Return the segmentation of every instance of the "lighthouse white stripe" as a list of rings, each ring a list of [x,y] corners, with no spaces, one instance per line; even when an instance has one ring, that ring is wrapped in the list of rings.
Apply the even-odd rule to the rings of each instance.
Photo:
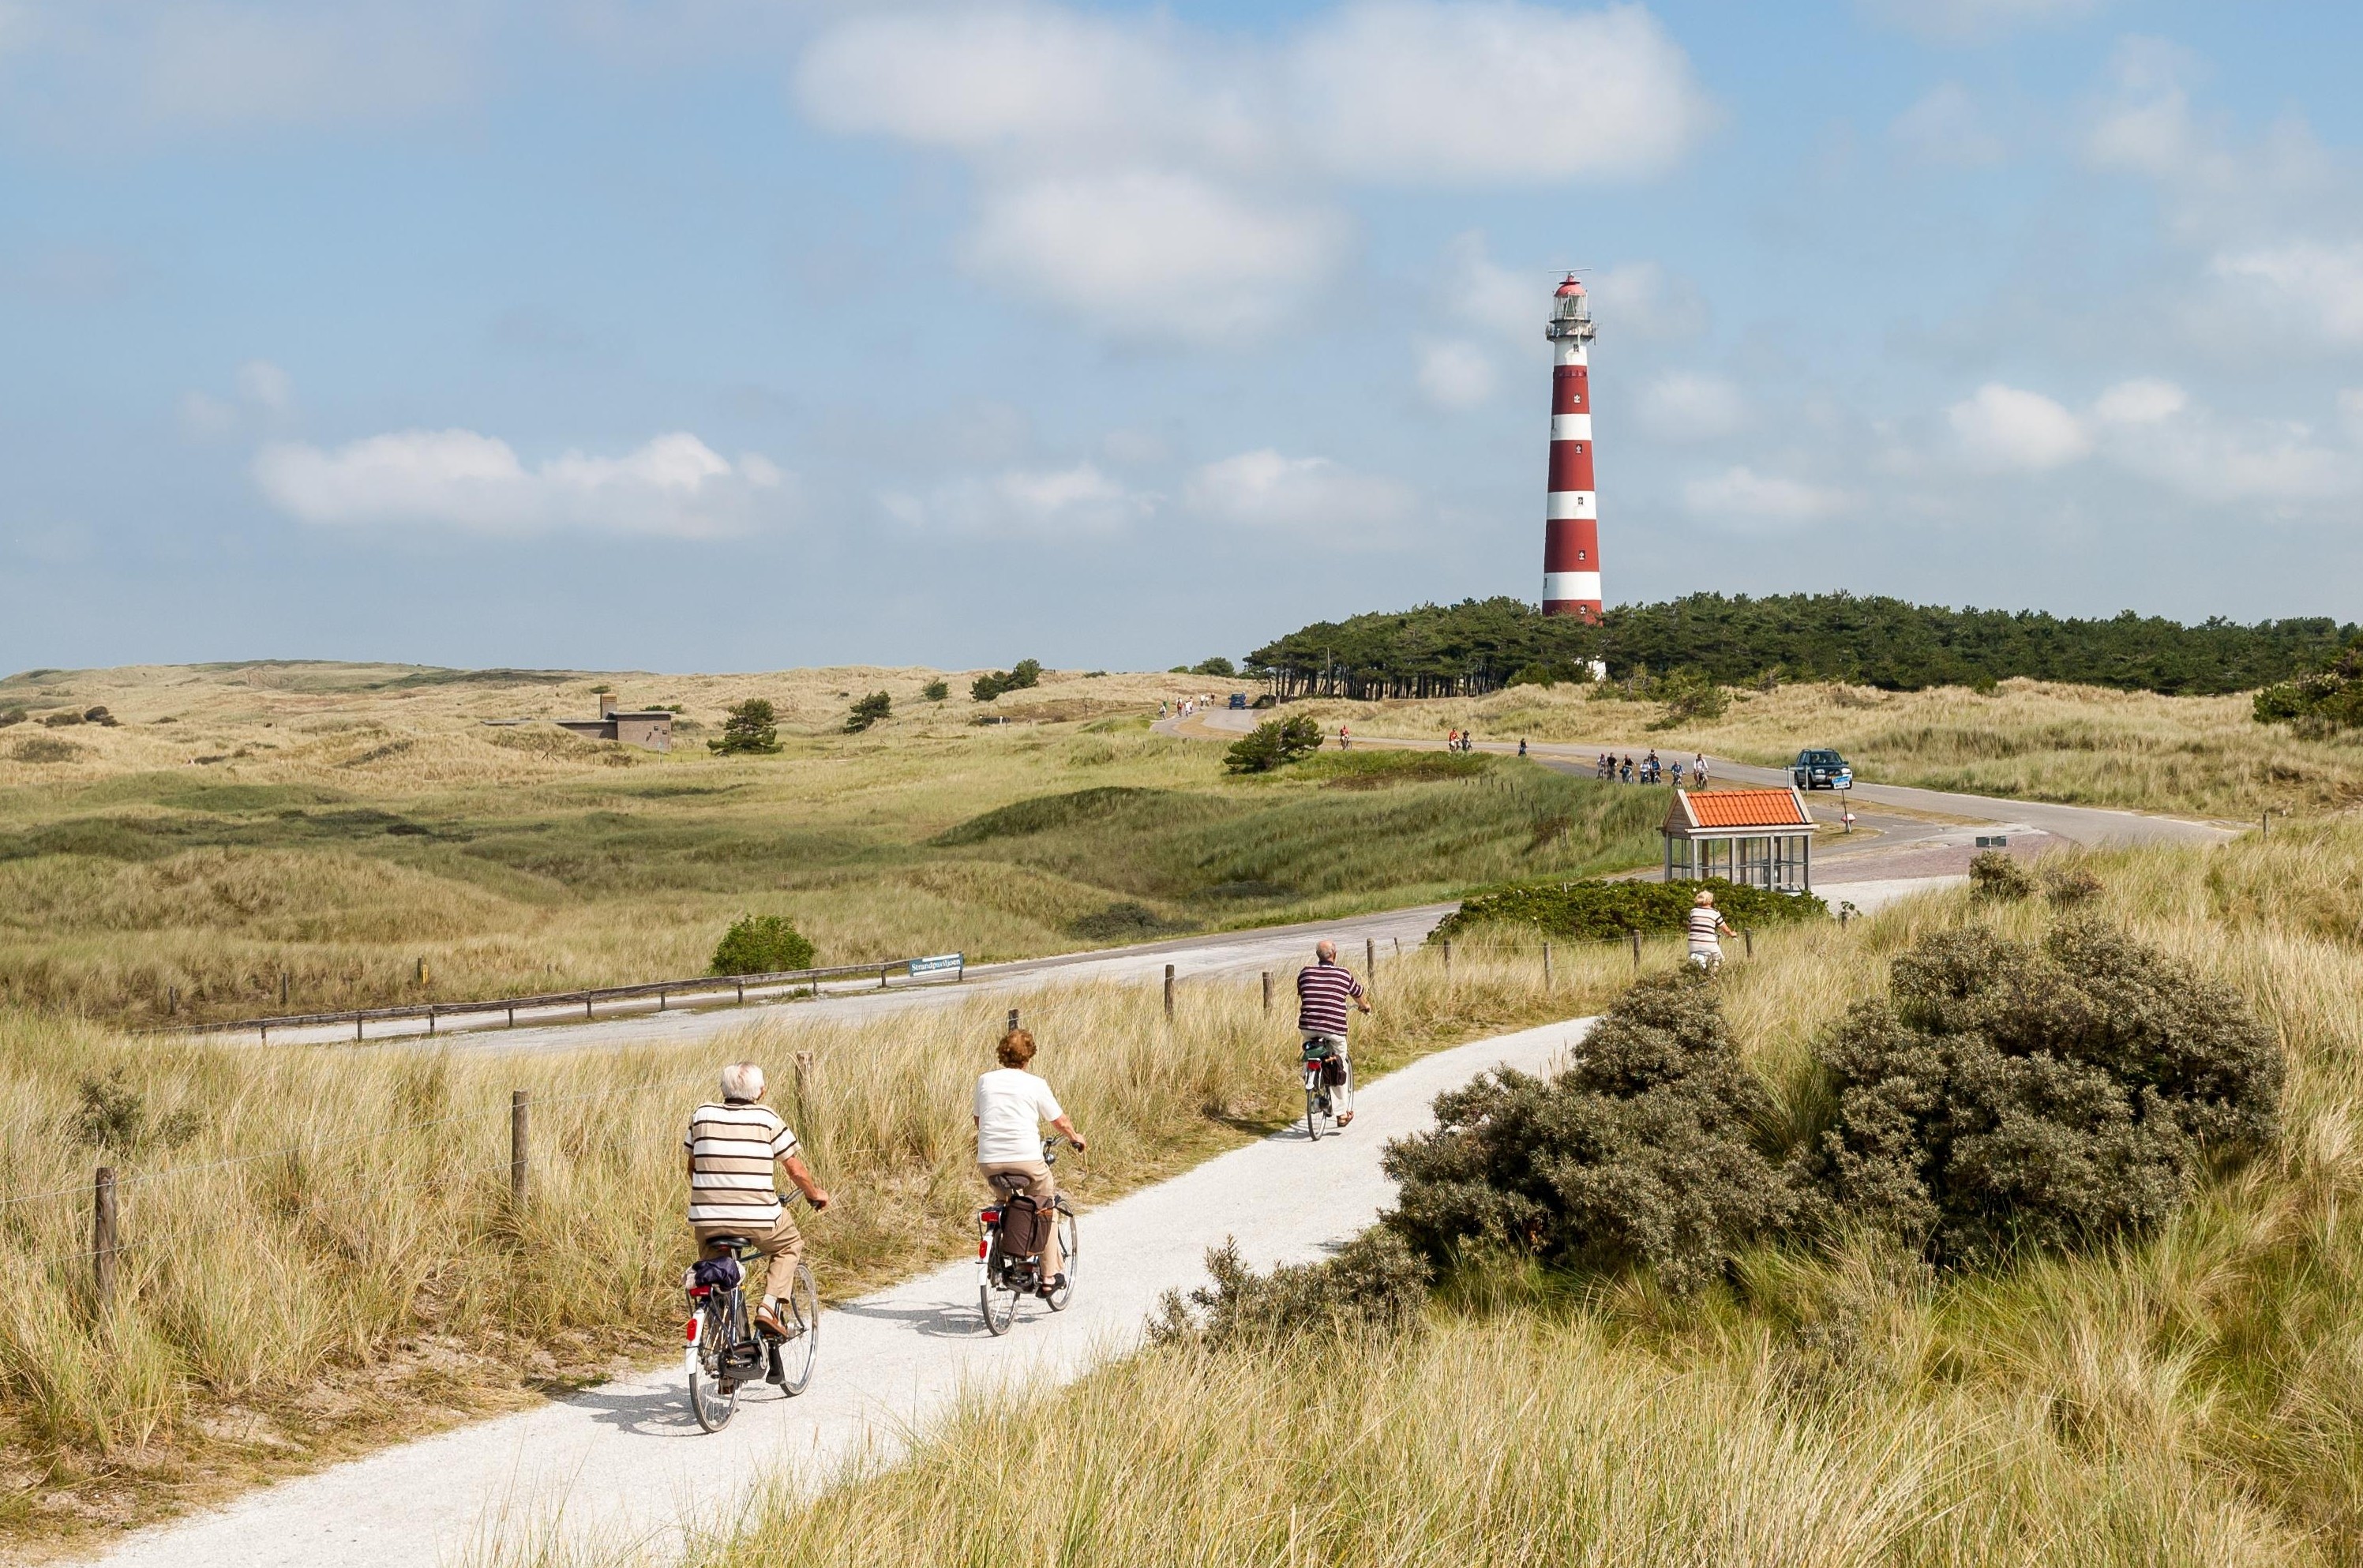
[[[1592,417],[1588,414],[1553,415],[1551,422],[1550,439],[1554,441],[1574,439],[1592,440]]]
[[[1596,518],[1596,493],[1590,491],[1549,492],[1547,496],[1547,519],[1555,520]]]
[[[1544,602],[1565,601],[1599,601],[1601,597],[1601,574],[1597,572],[1546,573],[1543,596]]]
[[[1559,339],[1557,345],[1556,362],[1561,365],[1589,364],[1586,350],[1581,343],[1572,339]]]

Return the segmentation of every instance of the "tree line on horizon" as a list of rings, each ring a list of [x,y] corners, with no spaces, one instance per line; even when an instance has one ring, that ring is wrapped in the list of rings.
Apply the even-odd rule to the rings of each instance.
[[[2192,626],[2128,611],[2105,618],[1916,605],[1897,598],[1846,593],[1757,596],[1710,594],[1608,609],[1598,625],[1543,614],[1532,605],[1506,595],[1315,623],[1253,651],[1245,667],[1283,696],[1334,695],[1359,699],[1477,695],[1518,683],[1590,679],[1592,662],[1604,662],[1613,680],[1692,668],[1726,685],[1774,679],[1847,682],[1896,691],[1955,684],[1982,687],[2015,676],[2179,695],[2218,695],[2263,687],[2327,665],[2358,629],[2326,617],[2295,617],[2245,625],[2217,617]]]

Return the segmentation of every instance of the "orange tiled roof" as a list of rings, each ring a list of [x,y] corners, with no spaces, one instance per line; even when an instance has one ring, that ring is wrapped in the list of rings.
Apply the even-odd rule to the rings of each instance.
[[[1784,789],[1687,791],[1685,795],[1693,821],[1701,828],[1811,827],[1811,820],[1799,807],[1795,795]]]

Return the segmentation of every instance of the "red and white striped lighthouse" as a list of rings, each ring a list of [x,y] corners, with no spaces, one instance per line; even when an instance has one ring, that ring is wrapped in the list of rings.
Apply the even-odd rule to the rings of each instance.
[[[1583,285],[1570,272],[1558,288],[1546,335],[1555,350],[1547,507],[1543,610],[1546,615],[1570,615],[1597,623],[1603,610],[1587,350],[1596,332]]]

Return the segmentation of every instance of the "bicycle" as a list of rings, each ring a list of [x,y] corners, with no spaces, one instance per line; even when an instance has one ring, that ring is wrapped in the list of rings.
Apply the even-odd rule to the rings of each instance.
[[[1041,1252],[1016,1254],[1004,1250],[1004,1208],[1010,1199],[1021,1194],[1029,1181],[1023,1173],[1003,1173],[988,1178],[999,1200],[982,1208],[979,1215],[978,1274],[980,1307],[988,1332],[996,1337],[1005,1335],[1014,1324],[1019,1299],[1026,1295],[1040,1295],[1052,1312],[1063,1311],[1071,1301],[1078,1265],[1079,1245],[1075,1213],[1061,1192],[1052,1199],[1052,1216],[1061,1253],[1065,1284],[1048,1296],[1041,1293]],[[1056,1135],[1042,1141],[1044,1162],[1055,1167],[1057,1148],[1068,1140]]]
[[[1326,1121],[1331,1131],[1341,1131],[1345,1124],[1338,1117],[1339,1100],[1348,1115],[1353,1102],[1350,1060],[1334,1051],[1326,1040],[1316,1037],[1304,1040],[1303,1058],[1303,1079],[1306,1100],[1305,1123],[1310,1141],[1318,1141],[1323,1135],[1323,1123]]]
[[[789,1289],[779,1296],[779,1318],[789,1332],[779,1336],[755,1323],[745,1300],[744,1264],[758,1255],[749,1238],[726,1234],[710,1239],[707,1246],[728,1249],[728,1258],[705,1260],[684,1279],[693,1312],[685,1325],[684,1365],[693,1413],[703,1431],[719,1432],[735,1413],[739,1387],[757,1379],[771,1382],[791,1398],[808,1389],[816,1362],[820,1311],[811,1270],[799,1260]],[[736,1278],[727,1284],[699,1284],[700,1268],[723,1261],[732,1263]],[[790,1370],[791,1345],[796,1364]]]

